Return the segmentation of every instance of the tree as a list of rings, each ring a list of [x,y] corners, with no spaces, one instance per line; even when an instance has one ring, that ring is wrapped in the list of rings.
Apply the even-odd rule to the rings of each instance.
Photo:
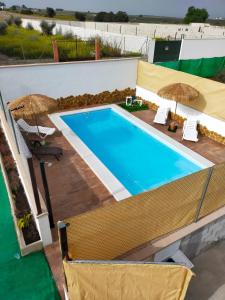
[[[98,22],[128,22],[129,20],[129,18],[126,12],[125,12],[120,11],[115,14],[112,12],[106,13],[108,12],[99,12],[95,17],[95,21]]]
[[[195,8],[194,6],[190,6],[192,7],[189,7],[185,17],[184,20],[184,21],[186,24],[193,23],[203,23],[208,19],[209,15],[207,10],[203,8],[204,9]]]
[[[97,13],[94,19],[96,22],[104,22],[105,15],[108,13],[105,12],[101,12]]]
[[[84,13],[80,12],[75,12],[75,16],[76,20],[81,21],[85,21],[86,19],[86,15]]]
[[[115,16],[115,21],[118,22],[128,22],[129,20],[129,18],[126,12],[120,11],[118,11]]]
[[[33,14],[33,11],[31,9],[27,8],[28,9],[21,9],[20,13],[22,14],[31,15]]]
[[[53,34],[53,30],[56,25],[55,23],[51,23],[51,24],[47,22],[44,20],[42,20],[40,24],[41,30],[42,28],[42,33],[46,35],[51,35]]]
[[[18,6],[14,5],[13,4],[10,8],[10,10],[16,11],[18,8]]]
[[[5,7],[6,6],[4,2],[0,2],[0,7]]]
[[[46,10],[46,15],[51,18],[53,18],[56,14],[55,10],[53,8],[49,7],[47,7]]]

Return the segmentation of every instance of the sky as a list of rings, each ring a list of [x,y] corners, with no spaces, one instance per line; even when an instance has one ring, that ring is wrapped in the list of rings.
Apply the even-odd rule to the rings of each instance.
[[[16,5],[20,5],[24,4],[29,7],[44,8],[47,6],[58,8],[68,9],[76,11],[90,11],[94,12],[103,11],[116,11],[120,10],[125,11],[129,14],[140,14],[162,16],[166,16],[183,17],[185,14],[189,6],[193,6],[201,8],[206,8],[212,18],[217,17],[225,17],[225,0],[64,0],[66,1],[58,0],[2,0],[7,6]]]

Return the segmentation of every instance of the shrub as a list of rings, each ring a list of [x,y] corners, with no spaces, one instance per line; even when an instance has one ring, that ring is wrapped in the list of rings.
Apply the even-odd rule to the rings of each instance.
[[[25,213],[18,221],[18,226],[20,230],[24,230],[22,229],[29,227],[31,220],[31,216],[33,216],[29,213]]]
[[[14,22],[14,18],[11,14],[9,17],[5,18],[5,20],[4,20],[9,26],[13,24]]]
[[[26,28],[29,30],[33,30],[34,29],[32,23],[28,22]]]
[[[65,39],[66,39],[70,40],[74,38],[74,37],[73,33],[68,31],[69,32],[67,32],[63,35]]]
[[[18,27],[20,27],[22,25],[22,21],[20,17],[16,17],[14,20],[14,24]]]
[[[6,30],[8,25],[5,21],[1,21],[3,22],[0,22],[0,33],[1,35],[6,33]]]
[[[49,23],[44,20],[42,22],[41,20],[40,26],[43,34],[47,35],[51,35],[53,34],[53,30],[56,25],[55,23]]]

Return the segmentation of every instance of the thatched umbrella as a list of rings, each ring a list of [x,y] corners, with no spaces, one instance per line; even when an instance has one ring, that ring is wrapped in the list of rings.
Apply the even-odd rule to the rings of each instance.
[[[9,109],[14,111],[12,113],[15,119],[23,118],[28,119],[32,119],[38,115],[50,113],[55,111],[57,107],[57,101],[52,98],[42,95],[36,94],[32,94],[34,95],[30,95],[19,98],[9,103]],[[18,110],[16,109],[19,108]]]
[[[198,99],[200,95],[200,94],[196,89],[189,85],[184,83],[176,83],[164,87],[158,91],[158,95],[163,98],[165,98],[169,100],[173,100],[176,101],[175,113],[176,115],[177,106],[177,102],[182,103],[184,104]]]

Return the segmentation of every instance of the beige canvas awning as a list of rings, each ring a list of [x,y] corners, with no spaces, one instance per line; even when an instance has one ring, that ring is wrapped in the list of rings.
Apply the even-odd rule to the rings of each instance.
[[[184,104],[206,114],[225,121],[225,84],[221,83],[208,79],[203,78],[182,72],[148,63],[139,60],[137,81],[137,85],[145,89],[153,92],[157,94],[159,90],[168,85],[180,82],[187,84],[196,89],[200,94],[198,101],[193,101],[187,102]]]

